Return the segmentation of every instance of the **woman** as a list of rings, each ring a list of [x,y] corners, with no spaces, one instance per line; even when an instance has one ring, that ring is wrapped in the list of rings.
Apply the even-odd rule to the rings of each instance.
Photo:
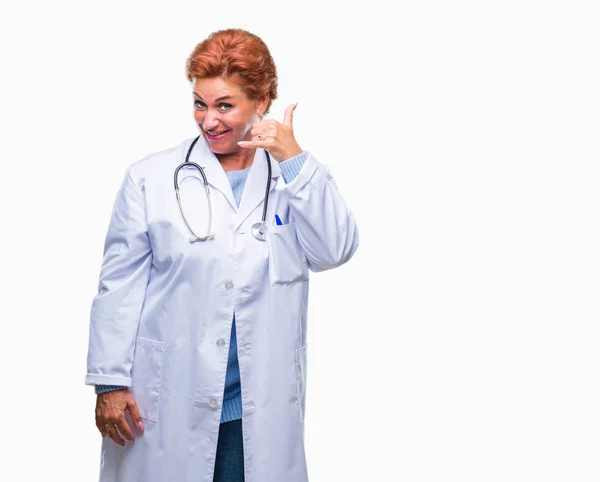
[[[94,385],[97,394],[96,424],[103,437],[100,482],[237,482],[299,482],[308,480],[304,447],[308,273],[332,269],[351,259],[360,241],[354,216],[347,208],[328,169],[308,151],[302,151],[294,136],[292,123],[294,104],[285,111],[284,121],[263,120],[277,94],[277,69],[263,40],[245,30],[231,29],[215,32],[195,48],[187,62],[187,79],[192,82],[195,120],[202,135],[130,164],[117,197],[106,238],[98,292],[92,303],[86,384]],[[201,172],[188,164],[178,170],[181,205],[173,190],[174,172],[186,158],[204,169],[211,203],[205,198]],[[209,223],[211,235],[203,241]]]

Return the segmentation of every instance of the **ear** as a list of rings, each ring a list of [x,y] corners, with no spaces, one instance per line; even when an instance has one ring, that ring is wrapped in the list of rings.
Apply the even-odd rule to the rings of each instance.
[[[265,94],[260,96],[257,100],[257,107],[256,105],[257,112],[261,117],[264,116],[264,113],[267,107],[267,106],[269,99],[269,94]]]

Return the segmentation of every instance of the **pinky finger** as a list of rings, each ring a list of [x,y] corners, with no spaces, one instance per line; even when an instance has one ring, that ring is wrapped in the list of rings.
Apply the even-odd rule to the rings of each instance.
[[[122,439],[116,427],[114,427],[108,436],[117,444],[121,446],[125,446],[125,440]]]
[[[273,138],[270,138],[267,140],[244,141],[239,141],[238,144],[240,147],[247,148],[262,148],[267,149],[272,148],[273,144]]]
[[[238,144],[241,147],[251,148],[254,147],[261,147],[259,142],[253,141],[239,141]]]

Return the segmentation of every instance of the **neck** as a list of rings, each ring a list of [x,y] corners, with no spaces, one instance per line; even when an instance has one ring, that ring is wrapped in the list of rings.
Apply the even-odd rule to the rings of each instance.
[[[215,155],[221,164],[225,172],[236,170],[241,170],[249,167],[252,165],[255,154],[256,148],[249,149],[247,148],[241,148],[241,151],[228,154],[215,154]]]

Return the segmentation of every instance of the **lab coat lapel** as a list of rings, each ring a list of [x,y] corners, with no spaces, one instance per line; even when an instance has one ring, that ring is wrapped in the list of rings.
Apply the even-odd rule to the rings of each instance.
[[[234,211],[238,210],[237,206],[229,180],[221,164],[213,152],[208,146],[202,135],[198,140],[191,153],[189,161],[199,164],[203,169],[208,181],[209,185],[222,193],[226,198]]]
[[[246,180],[235,222],[235,229],[237,229],[244,221],[265,198],[265,193],[268,177],[268,172],[267,157],[264,149],[258,147],[255,152],[255,156]],[[271,180],[269,190],[269,202],[272,202],[272,191],[275,187],[277,183],[277,179],[281,174],[281,169],[278,162],[270,156],[271,168]],[[260,214],[256,219],[262,219],[262,211],[263,207],[261,205]],[[269,221],[267,218],[267,225]]]

